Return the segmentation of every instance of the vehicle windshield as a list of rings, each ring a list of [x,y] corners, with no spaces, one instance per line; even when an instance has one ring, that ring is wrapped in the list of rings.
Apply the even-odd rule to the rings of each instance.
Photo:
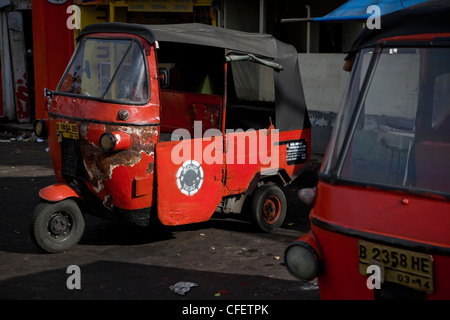
[[[131,40],[92,38],[84,38],[78,46],[76,51],[58,87],[57,92],[76,95],[98,99],[117,101],[121,103],[141,104],[148,101],[148,83],[144,53],[138,41]]]
[[[339,113],[322,170],[324,176],[333,176],[338,179],[360,183],[422,190],[450,194],[450,48],[388,48],[378,49],[370,48],[361,51],[355,62],[347,92]]]

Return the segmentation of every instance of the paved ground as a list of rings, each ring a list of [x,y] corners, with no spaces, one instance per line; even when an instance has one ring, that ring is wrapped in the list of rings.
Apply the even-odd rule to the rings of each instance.
[[[44,254],[34,245],[29,236],[29,216],[38,200],[38,190],[55,182],[47,149],[47,143],[23,140],[11,140],[12,135],[0,133],[0,299],[124,299],[179,300],[318,300],[319,294],[315,282],[301,282],[294,279],[287,271],[283,263],[283,254],[287,245],[309,229],[306,207],[295,197],[295,190],[287,193],[291,203],[285,223],[278,231],[269,234],[256,232],[247,221],[240,216],[225,217],[216,215],[208,222],[192,225],[169,228],[157,235],[152,235],[147,229],[120,224],[93,217],[87,217],[85,234],[77,247],[68,253],[55,255]],[[81,289],[68,290],[67,281],[71,275],[66,269],[72,264],[80,267]],[[178,295],[170,290],[170,286],[182,281],[197,283],[185,296]]]

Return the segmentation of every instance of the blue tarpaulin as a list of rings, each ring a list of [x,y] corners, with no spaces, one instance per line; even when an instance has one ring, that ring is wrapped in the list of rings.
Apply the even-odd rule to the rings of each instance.
[[[382,16],[425,1],[428,0],[350,0],[324,17],[313,18],[312,21],[319,22],[355,21],[362,20],[367,20],[373,13],[371,12],[367,13],[368,6],[375,5],[380,8],[380,15]]]

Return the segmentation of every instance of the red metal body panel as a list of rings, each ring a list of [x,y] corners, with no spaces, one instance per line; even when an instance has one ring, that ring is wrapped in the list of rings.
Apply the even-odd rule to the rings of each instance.
[[[279,161],[279,165],[280,169],[284,169],[289,176],[294,175],[303,166],[310,161],[311,139],[311,129],[306,129],[298,130],[284,131],[279,133],[279,152],[280,156]],[[307,150],[305,152],[307,158],[302,160],[301,162],[293,165],[288,164],[288,151],[287,142],[292,141],[294,142],[298,140],[303,140],[306,145]]]
[[[150,207],[153,203],[152,187],[154,155],[154,147],[157,137],[157,132],[154,126],[144,126],[139,128],[117,125],[94,124],[86,121],[55,117],[51,114],[48,123],[50,152],[56,176],[59,182],[64,182],[62,175],[61,148],[57,138],[56,127],[56,122],[64,122],[78,125],[80,131],[79,144],[88,178],[86,185],[100,200],[104,201],[105,206],[111,208],[113,200],[116,207],[130,210]],[[100,136],[106,131],[123,131],[129,133],[133,140],[133,146],[129,149],[114,153],[106,157],[98,146]],[[144,195],[141,187],[138,195],[135,191],[135,177],[139,180],[145,179],[149,183],[149,187]]]
[[[280,169],[284,169],[290,176],[302,167],[309,158],[309,153],[304,163],[292,165],[288,165],[286,157],[287,142],[304,139],[309,149],[310,141],[310,129],[280,133],[280,138],[275,141],[265,130],[227,134],[227,153],[223,153],[223,137],[219,136],[209,139],[200,139],[166,142],[159,142],[156,147],[157,189],[158,216],[162,223],[168,225],[174,225],[206,221],[210,218],[224,196],[240,194],[245,192],[254,178],[263,173],[265,169],[270,169],[272,174],[276,174]],[[203,181],[201,187],[193,194],[184,195],[177,183],[179,171],[183,164],[191,159],[196,161],[203,171]],[[257,140],[252,143],[259,147],[260,139],[268,140],[264,143],[272,143],[276,144],[277,155],[266,154],[275,157],[271,160],[276,160],[276,167],[270,168],[270,164],[264,164],[257,148],[253,149],[248,143],[243,151],[238,143],[234,143],[235,139],[230,139],[230,135],[242,140],[242,135],[246,136],[251,135]],[[174,163],[173,153],[178,156],[181,149],[190,151],[191,156],[186,157],[182,163]],[[214,148],[214,159],[208,159],[210,148]],[[229,154],[235,155],[232,159],[228,158]]]
[[[124,105],[105,102],[100,102],[92,100],[74,98],[66,96],[57,96],[59,95],[53,97],[53,102],[49,112],[58,115],[65,115],[74,118],[89,120],[96,122],[119,122],[125,125],[140,125],[152,123],[157,124],[159,123],[159,105],[151,100],[147,105],[143,106]],[[118,112],[124,109],[129,112],[129,119],[124,121],[118,119]]]
[[[437,224],[436,221],[447,221],[450,210],[450,204],[443,199],[436,199],[410,194],[398,192],[390,192],[369,188],[355,187],[340,185],[331,185],[320,181],[315,207],[311,210],[311,219],[318,218],[323,221],[339,225],[345,228],[350,228],[364,232],[375,232],[381,235],[426,243],[449,248],[450,238],[448,223]],[[408,199],[407,205],[403,200]]]
[[[267,136],[264,130],[259,130],[256,134],[251,132],[236,132],[231,134],[227,134],[227,153],[226,158],[227,162],[226,171],[226,187],[224,190],[224,196],[242,193],[246,191],[253,178],[259,173],[264,174],[265,171],[273,172],[274,167],[270,165],[277,161],[276,171],[281,170],[285,170],[288,175],[291,176],[310,160],[310,154],[308,151],[306,162],[292,165],[288,165],[286,156],[287,152],[287,142],[290,141],[304,140],[309,151],[310,145],[310,129],[300,130],[284,131],[279,133],[277,137],[273,139],[269,136]],[[271,142],[276,143],[275,150],[278,154],[271,155],[269,150],[259,150],[261,136],[267,141],[262,144],[269,146]],[[253,134],[258,140],[251,145],[247,143],[243,153],[238,141],[242,141],[242,136],[247,136],[247,141],[251,141]],[[272,163],[261,164],[261,162],[269,161],[270,159],[264,159],[267,154],[269,158],[273,156]]]
[[[173,130],[180,128],[187,129],[193,138],[194,133],[193,128],[194,121],[200,121],[202,125],[202,133],[208,129],[212,128],[219,129],[221,121],[222,101],[222,97],[215,95],[192,93],[188,93],[173,91],[161,90],[161,132],[165,132],[172,133]],[[178,114],[184,116],[173,116]]]
[[[447,223],[450,210],[450,204],[445,200],[398,192],[390,192],[369,188],[335,185],[319,182],[316,204],[311,212],[312,231],[318,239],[324,260],[325,271],[318,276],[321,299],[373,299],[374,295],[373,290],[369,290],[366,285],[367,277],[359,274],[358,265],[358,236],[352,235],[355,231],[368,236],[385,237],[394,247],[396,242],[403,240],[414,242],[429,248],[437,247],[449,250],[450,236]],[[450,284],[448,272],[450,268],[450,257],[446,255],[432,254],[434,262],[434,293],[426,298],[443,299],[450,297]],[[323,229],[323,223],[329,227]]]
[[[222,199],[222,172],[223,164],[219,163],[205,164],[200,154],[194,150],[198,149],[202,151],[212,143],[206,139],[189,140],[168,142],[159,143],[156,147],[156,160],[158,189],[157,193],[158,217],[163,224],[170,225],[176,225],[200,222],[208,220],[212,215]],[[202,170],[196,172],[196,177],[201,185],[197,184],[193,185],[193,190],[184,189],[179,185],[183,183],[183,173],[182,167],[188,160],[182,163],[174,163],[172,159],[172,152],[175,147],[182,147],[183,145],[191,149],[192,159],[197,162],[192,173],[196,170]],[[216,148],[216,152],[223,153],[223,147],[222,150]]]
[[[360,274],[358,270],[358,238],[352,237],[323,229],[312,224],[312,231],[319,240],[321,249],[323,254],[326,271],[318,276],[318,282],[320,291],[321,299],[344,300],[370,300],[374,299],[374,290],[368,289],[366,282],[368,277]],[[448,299],[450,292],[450,283],[448,273],[450,266],[450,260],[449,256],[433,254],[433,261],[434,293],[425,295],[427,299]]]

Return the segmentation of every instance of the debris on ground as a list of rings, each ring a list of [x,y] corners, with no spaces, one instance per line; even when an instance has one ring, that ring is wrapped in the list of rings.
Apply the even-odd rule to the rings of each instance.
[[[169,287],[170,290],[179,295],[186,295],[187,292],[189,292],[191,287],[199,286],[198,285],[198,284],[191,282],[179,282]]]

